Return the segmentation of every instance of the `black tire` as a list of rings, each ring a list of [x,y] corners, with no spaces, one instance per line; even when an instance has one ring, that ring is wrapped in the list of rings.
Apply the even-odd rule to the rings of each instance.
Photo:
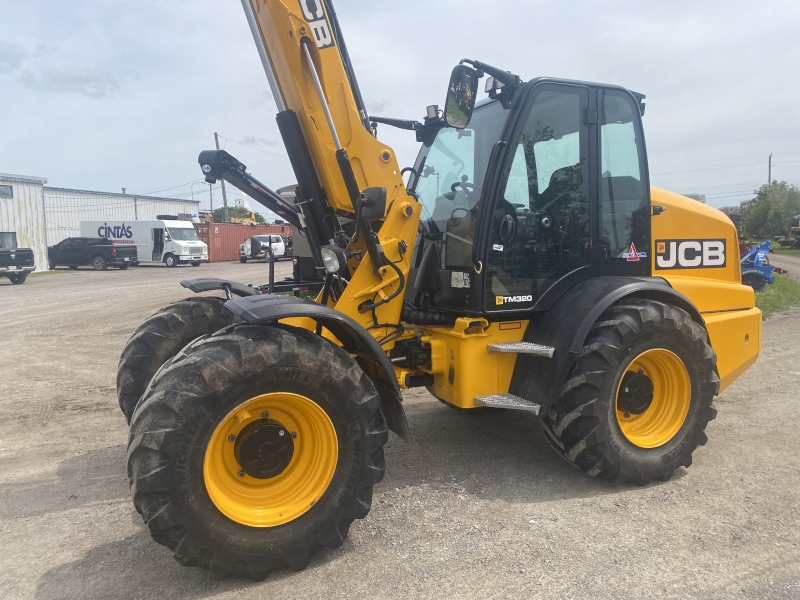
[[[248,258],[245,256],[240,256],[239,258],[239,262],[244,264],[245,263],[247,262]]]
[[[706,331],[683,310],[659,302],[634,299],[624,299],[604,312],[591,329],[582,351],[548,414],[541,419],[551,445],[564,458],[591,476],[598,476],[620,483],[633,482],[643,486],[656,477],[666,481],[679,466],[691,466],[693,451],[708,440],[704,431],[709,421],[717,416],[712,401],[719,388],[719,379],[715,371],[716,355],[707,342]],[[680,428],[669,441],[655,448],[642,448],[631,443],[622,432],[615,415],[619,382],[627,367],[640,353],[653,348],[667,349],[679,357],[688,372],[691,390],[688,412]]]
[[[768,283],[766,277],[759,272],[755,271],[745,272],[742,276],[742,283],[753,288],[757,292],[762,291]]]
[[[56,263],[51,261],[50,263],[49,261],[49,270],[55,270],[57,266],[57,264]]]
[[[69,269],[74,270],[76,270],[80,267],[76,265],[71,265],[70,264]]]
[[[198,267],[201,265],[201,261],[194,261],[189,264],[193,267]]]
[[[18,285],[22,284],[27,280],[28,273],[24,272],[16,274],[10,275],[9,274],[9,278],[12,284]]]
[[[308,331],[291,328],[242,325],[192,343],[159,370],[132,419],[127,459],[128,475],[134,502],[154,540],[170,548],[180,564],[210,569],[215,579],[233,574],[248,576],[255,581],[263,580],[273,569],[288,567],[296,571],[306,567],[312,554],[323,548],[335,549],[343,543],[353,520],[366,517],[371,506],[373,487],[384,475],[383,447],[389,436],[374,385],[349,353]],[[319,500],[309,510],[287,523],[271,527],[249,527],[226,517],[211,500],[204,483],[204,455],[216,426],[238,406],[257,395],[276,391],[291,392],[309,397],[329,415],[338,439],[338,459],[332,480]]]
[[[166,266],[172,268],[177,267],[178,263],[177,259],[173,254],[169,253],[164,256],[164,262]]]
[[[120,358],[117,374],[117,394],[120,407],[129,424],[136,406],[154,375],[165,362],[176,355],[183,347],[200,336],[215,332],[231,323],[231,313],[223,307],[226,298],[195,296],[166,306],[143,322],[137,329],[125,345]]]
[[[126,270],[131,265],[127,264],[120,264],[122,265],[118,265],[118,269],[122,270]]]
[[[92,258],[92,265],[95,270],[99,271],[103,271],[107,269],[107,263],[104,257],[100,255],[98,255]]]

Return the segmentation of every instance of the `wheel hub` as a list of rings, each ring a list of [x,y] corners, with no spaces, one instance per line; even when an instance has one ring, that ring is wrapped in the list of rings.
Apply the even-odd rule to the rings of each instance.
[[[270,419],[260,419],[247,425],[236,438],[234,452],[236,460],[246,474],[257,479],[268,479],[281,474],[290,463],[294,454],[294,443],[291,433],[282,425],[278,422]]]
[[[654,393],[654,387],[649,377],[640,370],[636,373],[630,372],[626,373],[622,380],[618,397],[618,410],[631,414],[637,415],[643,413],[649,408],[653,401]]]

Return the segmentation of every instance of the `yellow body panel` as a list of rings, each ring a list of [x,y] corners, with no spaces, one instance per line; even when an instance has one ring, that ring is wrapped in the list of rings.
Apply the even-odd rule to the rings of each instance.
[[[515,321],[489,324],[482,319],[459,318],[452,329],[436,328],[422,328],[426,335],[443,346],[443,360],[433,365],[434,381],[433,390],[436,397],[461,408],[476,408],[475,397],[508,392],[517,356],[510,353],[488,353],[488,344],[521,341],[528,326],[529,321]],[[481,325],[469,327],[477,322]]]
[[[741,264],[739,259],[737,231],[729,218],[718,210],[680,195],[656,188],[651,188],[651,204],[667,209],[660,214],[651,217],[652,239],[653,275],[664,278],[678,291],[691,300],[703,316],[711,345],[717,355],[717,369],[723,390],[757,360],[761,341],[761,313],[755,306],[755,296],[752,288],[741,284]],[[661,240],[701,240],[724,239],[726,243],[726,263],[724,267],[710,268],[679,268],[667,270],[657,268],[658,245]]]
[[[720,392],[726,388],[748,368],[756,361],[761,346],[762,313],[758,308],[752,308],[747,310],[726,312],[704,315],[706,325],[711,345],[717,355],[717,371],[721,381]]]

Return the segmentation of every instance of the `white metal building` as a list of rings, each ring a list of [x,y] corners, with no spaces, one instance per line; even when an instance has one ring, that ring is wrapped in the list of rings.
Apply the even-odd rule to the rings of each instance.
[[[80,235],[80,222],[111,220],[115,221],[136,220],[156,220],[158,215],[171,215],[189,221],[198,215],[200,202],[198,201],[125,194],[100,192],[68,189],[45,186],[43,190],[46,221],[46,235],[48,245],[53,245],[68,237]]]
[[[0,232],[11,232],[16,233],[17,247],[31,248],[34,252],[36,271],[42,271],[47,270],[47,248],[44,205],[43,200],[43,185],[47,182],[46,178],[4,174],[0,174]]]
[[[198,215],[200,202],[192,200],[46,187],[47,178],[5,174],[0,173],[0,232],[16,232],[17,246],[33,248],[37,271],[47,270],[47,246],[55,244],[68,237],[80,235],[80,221],[116,221],[155,220],[160,215],[169,215],[190,221]]]

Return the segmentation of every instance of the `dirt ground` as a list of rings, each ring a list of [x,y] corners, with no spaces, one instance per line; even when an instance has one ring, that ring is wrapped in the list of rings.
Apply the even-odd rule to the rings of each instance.
[[[387,477],[376,487],[372,513],[354,524],[342,549],[320,552],[303,573],[275,572],[260,584],[233,577],[217,583],[204,571],[178,566],[167,549],[151,541],[132,505],[125,474],[127,428],[115,396],[115,371],[121,348],[139,323],[162,305],[189,295],[177,282],[192,276],[226,276],[242,282],[266,282],[267,270],[263,263],[227,263],[169,269],[159,266],[36,277],[19,286],[0,281],[0,598],[81,599],[320,598],[704,598],[799,598],[800,589],[800,394],[798,390],[800,311],[765,322],[763,351],[758,363],[716,400],[720,416],[708,426],[709,444],[695,453],[693,467],[679,470],[671,480],[642,487],[614,485],[587,477],[558,458],[548,445],[535,417],[525,413],[460,414],[419,391],[407,394],[406,407],[415,442],[411,447],[392,435],[386,450]],[[290,271],[285,261],[278,274]]]

